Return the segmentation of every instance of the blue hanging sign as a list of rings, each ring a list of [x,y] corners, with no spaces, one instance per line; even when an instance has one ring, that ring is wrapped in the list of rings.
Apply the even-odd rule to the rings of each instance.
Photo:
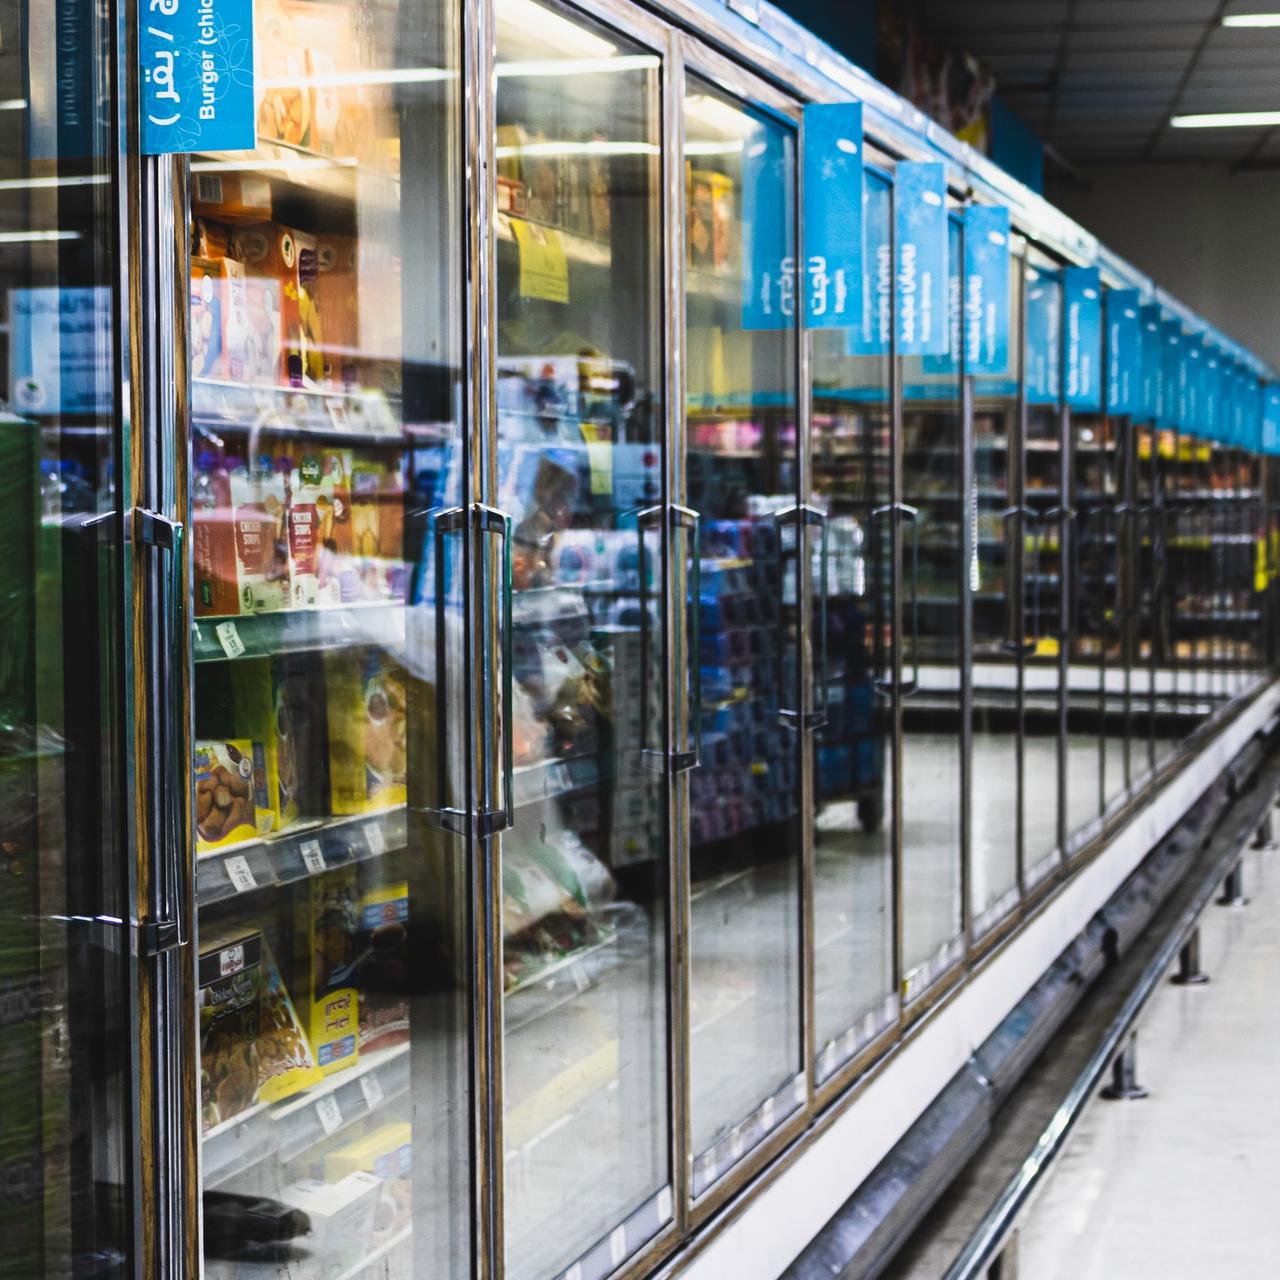
[[[1007,208],[973,204],[966,209],[964,215],[964,265],[962,299],[966,371],[976,376],[1007,374],[1009,363],[1010,287],[1010,214]]]
[[[846,350],[848,355],[887,355],[890,349],[892,306],[891,218],[892,188],[888,181],[878,175],[868,173],[865,177],[863,192],[863,224],[862,282],[860,293],[861,323],[847,332]]]
[[[949,379],[959,377],[961,370],[961,356],[964,340],[962,329],[960,268],[962,257],[960,215],[950,214],[948,221],[947,343],[945,354],[927,355],[920,360],[920,371],[926,375],[940,375]],[[954,385],[939,386],[936,382],[929,391],[917,383],[907,388],[907,399],[920,397],[952,398],[958,393]]]
[[[142,153],[151,155],[252,149],[257,141],[254,81],[253,0],[146,0],[138,44]]]
[[[1207,434],[1201,414],[1201,392],[1203,373],[1203,357],[1201,340],[1195,337],[1188,337],[1185,342],[1185,362],[1184,419],[1190,429],[1199,434]]]
[[[1141,327],[1139,294],[1137,290],[1109,290],[1106,294],[1106,378],[1107,384],[1106,407],[1110,414],[1137,416],[1141,415]]]
[[[1218,438],[1221,431],[1221,407],[1222,361],[1221,353],[1215,348],[1206,344],[1203,358],[1204,374],[1202,404],[1202,418],[1206,433],[1212,438]]]
[[[1177,430],[1183,426],[1181,418],[1181,400],[1182,332],[1180,323],[1175,320],[1168,320],[1161,323],[1160,393],[1159,397],[1158,426],[1163,429]]]
[[[1025,382],[1027,403],[1037,405],[1057,405],[1060,397],[1060,351],[1062,288],[1058,272],[1040,267],[1028,266],[1026,274],[1025,323]]]
[[[1263,410],[1261,447],[1264,452],[1271,454],[1280,453],[1280,384],[1268,383],[1263,391]]]
[[[788,198],[793,172],[793,136],[779,124],[756,119],[752,133],[745,139],[743,168],[744,262],[747,268],[743,275],[742,328],[748,330],[786,330],[795,325],[794,202]]]
[[[1162,334],[1160,310],[1158,306],[1151,305],[1140,308],[1141,341],[1141,377],[1139,414],[1145,420],[1156,423],[1160,417],[1161,399]]]
[[[948,228],[945,169],[941,163],[902,162],[897,165],[895,185],[896,301],[896,353],[901,356],[946,354],[948,341],[947,304],[948,258]]]
[[[1102,408],[1101,369],[1101,286],[1098,268],[1066,267],[1063,273],[1064,363],[1064,399],[1070,407],[1087,411]]]
[[[804,107],[803,173],[806,322],[814,329],[853,327],[861,315],[863,229],[863,158],[862,105],[858,103],[809,104]]]

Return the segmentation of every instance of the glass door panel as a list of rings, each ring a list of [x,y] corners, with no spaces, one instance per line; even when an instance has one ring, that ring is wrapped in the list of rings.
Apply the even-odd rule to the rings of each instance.
[[[1024,747],[1022,807],[1025,888],[1030,890],[1051,871],[1060,858],[1059,807],[1066,789],[1064,744],[1061,740],[1063,706],[1061,644],[1065,628],[1063,563],[1064,533],[1069,526],[1064,514],[1063,413],[1060,384],[1062,293],[1062,273],[1043,258],[1029,254],[1024,284],[1024,357],[1026,409],[1022,464],[1024,469],[1023,500],[1028,510],[1022,570],[1024,647]]]
[[[189,318],[195,813],[204,1261],[209,1276],[240,1275],[257,1266],[290,1274],[469,1276],[472,1264],[472,960],[467,852],[458,817],[467,809],[463,538],[454,516],[466,499],[462,402],[459,9],[450,3],[351,8],[299,0],[257,6],[258,145],[252,153],[192,156]]]
[[[552,1275],[577,1262],[584,1277],[602,1274],[648,1239],[671,1214],[667,944],[669,861],[666,755],[663,498],[664,448],[660,58],[650,47],[567,6],[500,0],[497,6],[497,505],[509,522],[510,672],[511,827],[501,838],[504,994],[502,1083],[505,1275],[519,1278]]]
[[[1174,587],[1175,679],[1177,704],[1183,736],[1212,711],[1215,694],[1215,661],[1219,621],[1211,604],[1216,592],[1214,573],[1214,532],[1218,522],[1211,476],[1211,444],[1193,435],[1178,431],[1169,470],[1169,482],[1175,491],[1176,528],[1169,545]]]
[[[1156,434],[1150,423],[1132,425],[1127,446],[1133,477],[1131,489],[1134,511],[1131,544],[1133,551],[1131,693],[1132,727],[1130,745],[1131,780],[1136,785],[1157,765],[1157,740],[1160,728],[1158,673],[1168,647],[1166,593],[1167,576],[1163,506],[1158,500],[1157,479]]]
[[[960,366],[954,357],[903,357],[903,487],[905,504],[916,511],[914,527],[903,525],[904,620],[903,655],[904,680],[917,682],[903,703],[903,991],[909,1002],[963,955],[961,657],[963,585],[967,568],[962,555],[964,519],[963,449],[965,445]],[[959,221],[953,217],[949,226],[950,296],[958,297],[962,255]]]
[[[105,9],[62,10],[51,3],[19,4],[7,10],[5,57],[0,62],[0,96],[10,108],[0,116],[0,365],[8,371],[0,411],[0,447],[5,489],[0,597],[5,603],[0,684],[0,993],[4,1029],[0,1061],[1,1276],[11,1280],[40,1276],[131,1276],[145,1269],[133,1250],[135,1189],[130,1182],[136,1139],[131,1077],[138,1027],[130,937],[118,922],[133,918],[124,808],[128,754],[124,707],[123,518],[128,491],[117,486],[128,471],[117,398],[117,201],[113,121],[116,26]]]
[[[891,682],[885,676],[890,663],[892,550],[886,509],[891,500],[892,430],[888,353],[851,354],[880,345],[864,339],[863,331],[820,330],[810,336],[813,382],[812,471],[815,502],[827,513],[827,689],[818,693],[828,712],[814,740],[814,962],[817,1075],[820,1083],[896,1019],[898,1004],[894,976]],[[864,205],[868,255],[888,250],[892,184],[873,173],[866,176]],[[823,580],[820,561],[813,576],[816,592]],[[815,613],[815,628],[823,624],[823,614]]]
[[[974,937],[978,939],[1010,911],[1017,900],[1019,884],[1019,793],[1024,784],[1021,776],[1022,668],[1025,651],[1021,613],[1020,575],[1028,524],[1021,503],[1019,400],[1022,375],[1022,254],[1010,261],[1010,367],[1006,374],[973,378],[973,466],[974,552],[969,571],[973,618],[973,657],[971,811],[971,909]]]
[[[690,773],[690,924],[689,997],[693,1194],[698,1196],[803,1102],[800,1012],[800,667],[796,660],[801,542],[795,518],[798,498],[798,357],[791,274],[795,253],[796,136],[792,126],[762,108],[731,97],[701,78],[688,78],[683,103],[686,175],[686,503],[701,515],[701,551],[689,659],[699,667],[700,762]]]

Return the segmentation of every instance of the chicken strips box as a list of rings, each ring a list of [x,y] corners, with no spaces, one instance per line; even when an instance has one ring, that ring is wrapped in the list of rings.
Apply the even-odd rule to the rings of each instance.
[[[331,651],[325,654],[331,806],[334,815],[367,814],[406,803],[406,685],[403,672],[381,649],[371,647]]]

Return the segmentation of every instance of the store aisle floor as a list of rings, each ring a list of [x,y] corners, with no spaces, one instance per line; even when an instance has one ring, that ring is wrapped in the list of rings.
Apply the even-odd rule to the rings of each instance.
[[[1033,1280],[1204,1280],[1255,1280],[1280,1273],[1280,1091],[1276,1087],[1276,1059],[1280,1041],[1280,1003],[1274,986],[1280,969],[1280,853],[1249,853],[1245,864],[1250,906],[1240,910],[1210,906],[1202,922],[1202,964],[1213,979],[1207,987],[1181,988],[1165,984],[1150,1005],[1139,1034],[1139,1078],[1152,1091],[1149,1100],[1130,1103],[1096,1102],[1085,1115],[1058,1168],[1033,1207],[1021,1239],[1019,1273]]]

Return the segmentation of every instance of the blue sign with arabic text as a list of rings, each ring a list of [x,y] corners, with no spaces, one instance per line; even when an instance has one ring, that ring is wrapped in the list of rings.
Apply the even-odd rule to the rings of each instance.
[[[1097,410],[1102,407],[1101,362],[1102,323],[1101,318],[1101,285],[1098,268],[1066,267],[1063,273],[1064,373],[1064,400],[1070,407],[1085,410]]]
[[[1182,346],[1183,338],[1181,324],[1175,320],[1162,321],[1161,329],[1160,394],[1159,405],[1158,426],[1164,429],[1178,429],[1184,427],[1181,417],[1181,400]]]
[[[1141,340],[1141,381],[1139,414],[1143,419],[1155,423],[1159,419],[1161,404],[1162,335],[1160,307],[1153,305],[1140,308]]]
[[[252,149],[256,140],[254,87],[253,0],[145,0],[139,38],[141,146],[144,155]]]
[[[1106,353],[1107,411],[1112,414],[1138,416],[1142,408],[1142,331],[1138,290],[1109,290],[1106,294]]]
[[[860,323],[848,331],[846,349],[849,355],[887,355],[890,349],[892,306],[891,218],[892,197],[890,184],[878,175],[867,173],[863,193],[863,225],[862,284],[860,292]]]
[[[1027,403],[1035,405],[1057,405],[1060,397],[1060,355],[1062,286],[1058,272],[1041,267],[1028,266],[1026,272],[1025,327],[1025,381]]]
[[[742,327],[747,330],[784,330],[795,326],[796,299],[794,201],[789,197],[794,177],[794,136],[779,124],[760,118],[745,142],[745,157],[743,166],[744,260],[747,268],[743,276]]]
[[[964,259],[962,312],[963,317],[966,371],[975,375],[997,375],[1007,373],[1009,364],[1010,280],[1010,213],[1006,207],[972,205],[964,213]]]
[[[1270,454],[1280,453],[1280,384],[1268,383],[1263,393],[1261,449]]]
[[[896,353],[901,356],[946,354],[948,344],[948,255],[949,241],[945,170],[940,162],[900,162],[895,173],[895,201]]]
[[[863,179],[861,103],[808,104],[804,108],[803,172],[806,321],[810,328],[850,328],[861,318]]]

